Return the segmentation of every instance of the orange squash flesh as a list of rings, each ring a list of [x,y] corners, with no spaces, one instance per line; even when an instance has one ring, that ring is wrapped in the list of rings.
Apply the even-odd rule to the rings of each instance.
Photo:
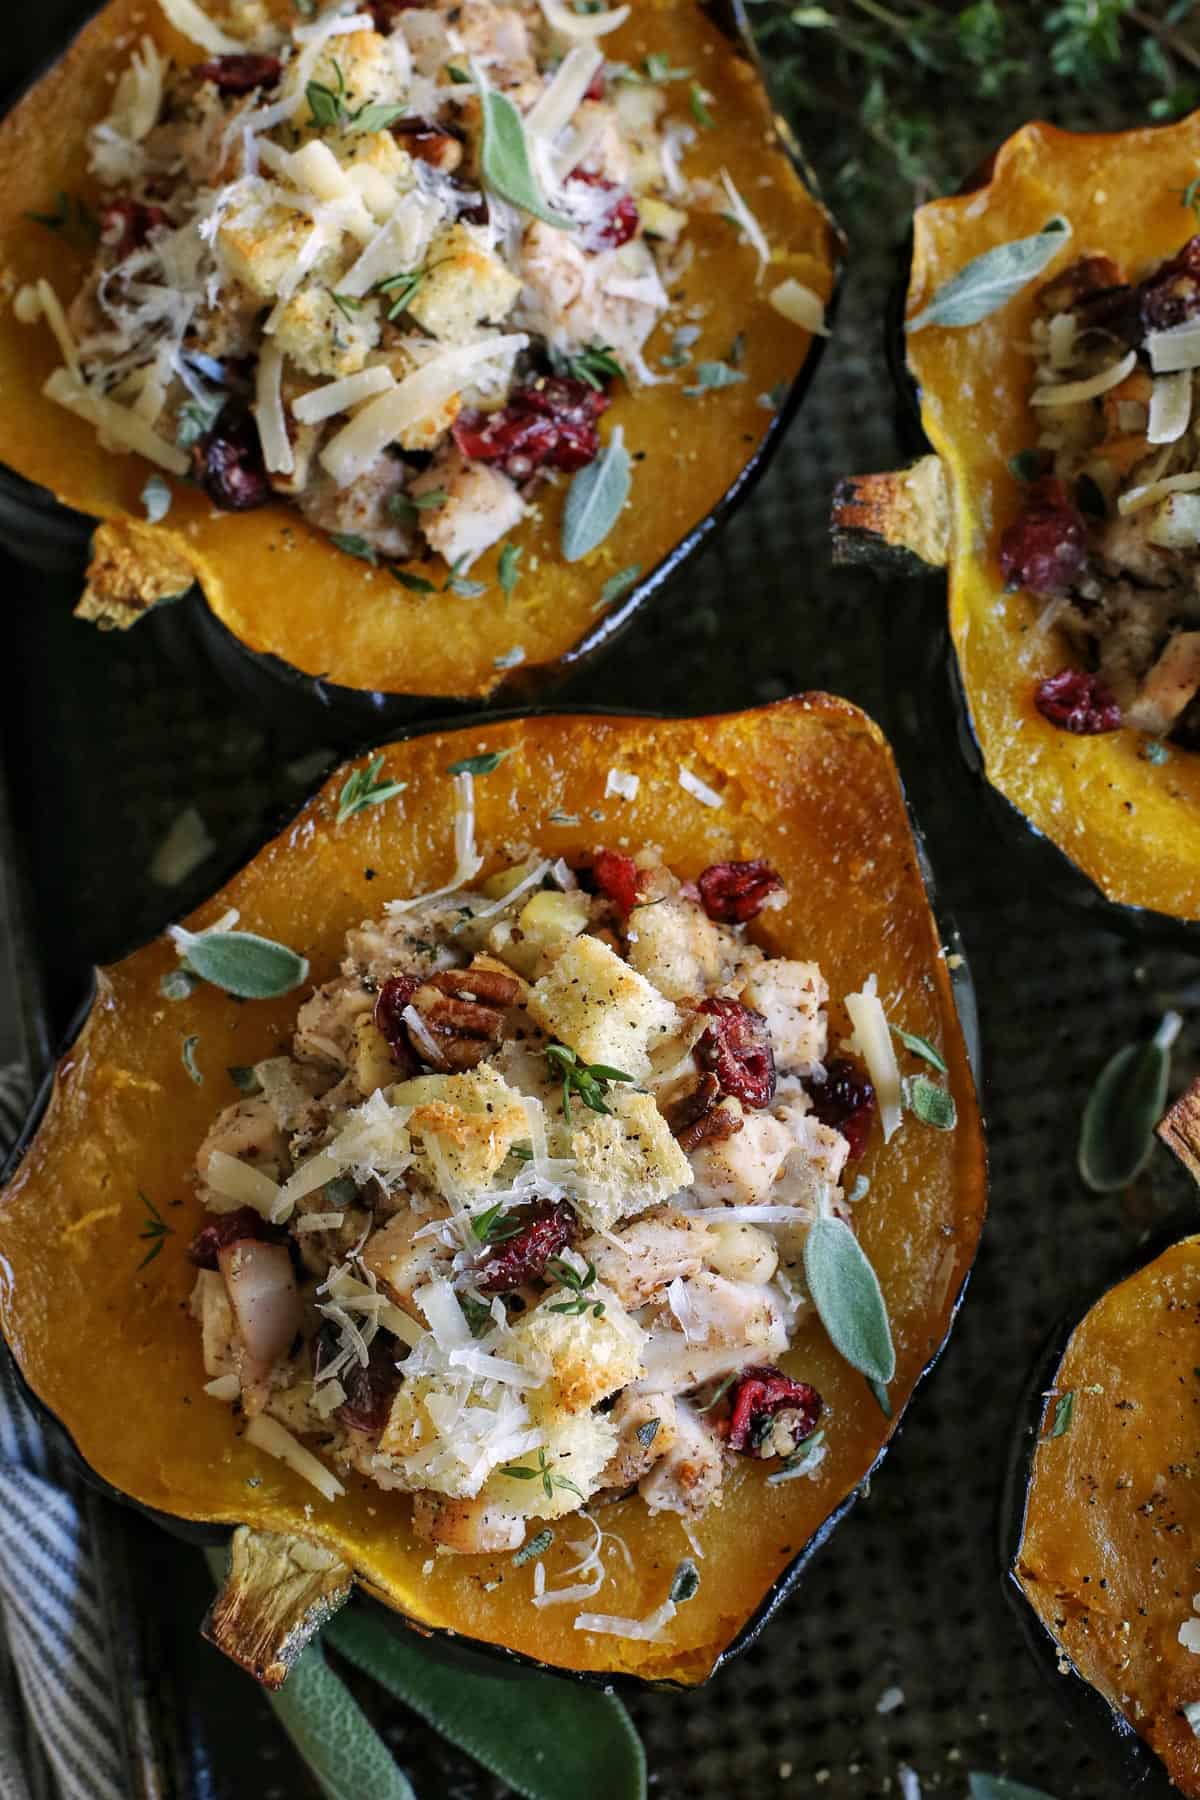
[[[1179,1643],[1180,1626],[1195,1616],[1200,1501],[1194,1475],[1200,1416],[1200,1237],[1187,1237],[1108,1291],[1073,1331],[1056,1375],[1033,1465],[1014,1576],[1034,1612],[1080,1673],[1159,1755],[1175,1785],[1187,1796],[1200,1796],[1200,1742],[1182,1714],[1184,1704],[1200,1701],[1200,1656]],[[1047,1436],[1061,1393],[1074,1392],[1071,1428],[1059,1437]]]
[[[192,1155],[216,1110],[235,1096],[225,1070],[279,1052],[301,996],[241,1005],[209,986],[174,1004],[159,997],[159,982],[177,958],[162,939],[102,972],[89,1021],[61,1063],[47,1115],[0,1201],[0,1322],[29,1383],[68,1428],[90,1466],[128,1496],[177,1516],[304,1532],[335,1545],[368,1587],[419,1626],[450,1631],[566,1669],[701,1681],[821,1526],[869,1472],[892,1430],[863,1380],[840,1361],[814,1321],[787,1361],[826,1397],[828,1456],[817,1477],[767,1487],[764,1466],[742,1461],[695,1535],[704,1554],[701,1588],[656,1644],[574,1632],[572,1607],[533,1609],[530,1566],[514,1570],[510,1557],[435,1557],[409,1531],[407,1499],[352,1479],[336,1504],[236,1437],[229,1408],[206,1397],[198,1334],[184,1307],[194,1276],[183,1251],[202,1214],[188,1178]],[[859,1167],[872,1183],[856,1221],[887,1296],[899,1357],[892,1397],[896,1416],[945,1337],[977,1244],[986,1202],[982,1129],[940,936],[925,892],[895,767],[879,729],[849,703],[815,694],[747,713],[694,721],[546,716],[415,738],[386,747],[382,776],[408,782],[402,800],[333,823],[344,770],[190,924],[206,924],[234,905],[243,927],[289,943],[311,956],[314,983],[335,971],[345,930],[395,898],[444,884],[452,866],[453,786],[446,765],[485,749],[511,752],[494,772],[476,779],[479,844],[487,872],[532,846],[568,857],[598,844],[659,845],[671,865],[693,876],[712,860],[765,855],[788,883],[790,904],[752,927],[769,951],[819,958],[836,1002],[874,971],[890,1018],[941,1046],[959,1111],[956,1131],[942,1134],[910,1118],[888,1148],[874,1140]],[[650,1517],[637,1497],[602,1509],[598,1520],[627,1543],[633,1567],[614,1554],[596,1610],[643,1617],[661,1602],[689,1541],[675,1516]],[[141,1191],[157,1204],[174,1230],[159,1258],[140,1274]],[[560,1584],[573,1557],[566,1528],[544,1560],[549,1585]],[[705,806],[677,783],[684,765],[722,794],[720,808]],[[641,777],[634,801],[605,797],[612,766]],[[205,1085],[195,1086],[180,1058],[190,1036]],[[833,1005],[832,1042],[846,1034],[845,1013]],[[550,823],[556,809],[583,823]]]
[[[518,587],[505,605],[497,581],[498,547],[471,571],[488,590],[479,597],[409,593],[388,574],[343,553],[283,503],[245,515],[218,512],[202,492],[170,477],[173,507],[155,533],[192,568],[216,617],[247,647],[346,687],[418,696],[485,697],[503,680],[503,659],[520,646],[523,672],[564,659],[597,624],[601,590],[610,576],[635,566],[644,578],[709,515],[756,457],[775,421],[759,397],[797,380],[813,340],[769,306],[769,290],[790,275],[829,299],[836,265],[836,231],[774,140],[768,102],[753,72],[693,0],[641,0],[627,24],[603,40],[607,57],[637,65],[652,51],[693,72],[710,94],[713,122],[688,153],[687,173],[718,185],[725,167],[767,234],[776,260],[760,281],[756,254],[720,212],[693,214],[688,236],[697,251],[689,271],[671,288],[675,308],[647,345],[647,360],[656,367],[690,307],[702,308],[695,360],[724,360],[740,338],[744,383],[691,398],[681,392],[687,373],[632,393],[619,383],[601,435],[621,425],[635,464],[632,501],[603,545],[577,565],[563,563],[558,546],[565,483],[542,490],[531,516],[510,538],[524,550]],[[86,131],[108,112],[114,78],[146,31],[182,64],[203,60],[147,0],[112,0],[0,127],[0,462],[99,519],[145,518],[140,496],[151,468],[138,457],[103,452],[92,430],[40,393],[60,359],[48,328],[20,325],[11,302],[20,285],[46,275],[66,303],[80,284],[85,261],[27,213],[52,209],[56,192],[96,196],[86,168]],[[447,572],[436,558],[410,567],[441,586]],[[674,111],[686,106],[686,83],[670,88]],[[291,0],[271,0],[272,12],[291,16]]]
[[[1161,767],[1145,760],[1143,735],[1133,731],[1080,739],[1055,728],[1037,712],[1032,697],[1040,680],[1076,659],[1060,633],[1033,630],[1042,604],[1023,593],[1005,595],[997,558],[1000,535],[1021,507],[1021,489],[1007,467],[1010,456],[1036,442],[1037,426],[1029,403],[1033,366],[1028,350],[1036,282],[991,317],[964,329],[929,327],[907,338],[908,363],[920,387],[922,423],[951,480],[950,628],[970,715],[990,783],[1079,867],[1111,901],[1188,920],[1200,919],[1200,756],[1174,747]],[[1057,213],[1069,218],[1073,233],[1041,280],[1088,252],[1108,252],[1132,274],[1176,250],[1195,228],[1179,197],[1200,164],[1200,113],[1173,126],[1107,135],[1077,135],[1036,122],[1023,128],[1001,148],[986,187],[925,205],[916,212],[908,317],[915,316],[952,274],[993,245],[1037,233]]]

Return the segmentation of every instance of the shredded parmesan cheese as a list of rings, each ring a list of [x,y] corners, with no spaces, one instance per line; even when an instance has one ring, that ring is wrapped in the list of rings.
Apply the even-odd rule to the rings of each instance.
[[[389,369],[382,365],[373,365],[356,373],[331,382],[300,397],[292,405],[293,416],[303,424],[318,424],[338,413],[349,411],[363,402],[395,387],[396,383]]]
[[[256,397],[253,412],[261,443],[265,466],[268,471],[289,475],[295,471],[295,460],[283,405],[282,390],[283,354],[274,343],[267,341],[262,346],[256,372]]]
[[[1176,442],[1187,430],[1190,420],[1192,405],[1192,374],[1187,369],[1156,377],[1152,387],[1147,430],[1148,442],[1156,445]]]
[[[457,891],[470,882],[483,866],[475,845],[475,816],[473,778],[468,771],[454,777],[456,788],[456,812],[454,832],[455,868],[451,881],[444,887],[427,894],[388,903],[385,910],[394,915]]]
[[[551,28],[561,36],[570,39],[592,39],[609,34],[626,21],[632,10],[630,5],[624,5],[611,10],[579,14],[565,4],[565,0],[539,0],[543,14]]]
[[[612,767],[608,771],[604,797],[617,796],[631,801],[636,798],[640,784],[640,778],[635,774]]]
[[[1200,488],[1200,472],[1192,472],[1164,478],[1144,485],[1126,490],[1118,496],[1117,506],[1119,514],[1126,515],[1136,512],[1174,493],[1193,491]]]
[[[1163,330],[1148,332],[1145,342],[1154,373],[1166,373],[1200,367],[1200,320],[1189,320],[1180,325]]]
[[[222,31],[206,14],[196,0],[158,0],[162,10],[169,24],[196,46],[214,56],[243,52],[246,47],[243,43]]]
[[[750,210],[726,170],[722,168],[721,179],[729,201],[732,214],[759,258],[759,267],[757,280],[761,281],[764,272],[771,259],[770,245],[763,229]]]
[[[205,1394],[222,1402],[229,1403],[239,1399],[241,1390],[239,1378],[236,1374],[228,1374],[214,1379],[205,1384],[204,1389]]]
[[[861,992],[845,996],[845,1004],[854,1032],[844,1047],[863,1056],[876,1092],[885,1142],[889,1141],[902,1122],[902,1094],[900,1074],[891,1034],[883,1007],[875,991],[875,979],[872,975]]]
[[[525,127],[529,136],[553,139],[570,122],[604,60],[601,52],[592,48],[574,47],[564,58],[549,85],[526,116]],[[584,15],[569,15],[582,23],[592,21]]]
[[[1133,372],[1137,363],[1137,352],[1131,350],[1119,361],[1091,377],[1075,381],[1056,383],[1035,388],[1031,396],[1031,404],[1042,407],[1057,408],[1079,404],[1092,399],[1119,385]]]
[[[618,1636],[641,1641],[657,1641],[661,1639],[664,1627],[674,1618],[677,1610],[676,1606],[669,1598],[643,1620],[596,1613],[581,1612],[574,1621],[574,1629],[586,1632]]]
[[[279,1200],[281,1191],[277,1183],[260,1170],[223,1151],[215,1150],[210,1154],[203,1177],[212,1193],[252,1208],[269,1221]]]
[[[170,473],[180,476],[189,473],[189,459],[181,449],[168,443],[133,411],[87,387],[67,369],[60,368],[52,373],[42,388],[45,395],[94,426],[121,447],[136,452]]]
[[[824,303],[814,291],[797,280],[789,277],[772,290],[768,298],[773,309],[790,322],[814,335],[827,336],[831,334],[826,323]]]
[[[293,1228],[297,1234],[305,1234],[337,1229],[343,1225],[346,1214],[340,1210],[322,1213],[311,1213],[303,1215],[295,1221]]]
[[[678,770],[678,784],[696,799],[711,808],[720,808],[724,804],[721,795],[687,768],[681,765]]]
[[[245,1430],[245,1441],[278,1459],[310,1483],[329,1501],[342,1497],[346,1490],[328,1468],[276,1420],[261,1412],[251,1420]]]
[[[77,345],[61,304],[53,287],[45,278],[39,278],[36,284],[36,293],[39,304],[39,316],[43,316],[51,328],[57,341],[66,366],[73,375],[79,376],[79,355]]]

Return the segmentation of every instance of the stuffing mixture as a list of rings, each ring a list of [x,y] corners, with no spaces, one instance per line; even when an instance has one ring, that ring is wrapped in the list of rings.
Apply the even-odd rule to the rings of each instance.
[[[769,956],[745,935],[749,922],[787,899],[778,876],[761,860],[717,864],[684,881],[649,850],[634,857],[601,849],[580,868],[534,856],[482,883],[391,906],[347,936],[342,972],[301,1003],[290,1051],[243,1073],[247,1094],[216,1118],[195,1159],[199,1190],[211,1217],[191,1246],[209,1394],[231,1403],[254,1441],[290,1462],[333,1499],[351,1477],[412,1494],[416,1532],[449,1551],[502,1551],[521,1546],[527,1527],[636,1490],[648,1508],[696,1520],[715,1500],[736,1457],[817,1463],[821,1395],[779,1367],[804,1308],[803,1239],[817,1217],[851,1218],[842,1176],[876,1127],[876,1094],[864,1064],[827,1044],[826,983],[816,963]],[[880,1013],[868,990],[848,999]]]
[[[999,559],[1008,582],[1048,601],[1044,620],[1065,631],[1083,665],[1062,669],[1041,683],[1034,698],[1042,714],[1067,731],[1089,734],[1129,727],[1194,748],[1200,746],[1200,592],[1196,577],[1200,544],[1200,413],[1194,404],[1200,357],[1200,237],[1194,237],[1172,258],[1131,276],[1106,255],[1086,255],[1040,288],[1033,334],[1037,363],[1032,403],[1041,427],[1035,447],[1014,458],[1014,470],[1026,484],[1023,511],[1002,537]]]
[[[458,574],[520,523],[540,482],[584,469],[602,453],[599,423],[616,384],[657,381],[642,352],[690,258],[689,209],[728,213],[757,249],[763,234],[732,182],[688,181],[680,161],[701,130],[703,91],[659,54],[637,68],[605,60],[604,37],[629,11],[575,11],[562,0],[382,0],[303,9],[275,24],[256,0],[238,0],[220,27],[195,0],[158,0],[169,22],[193,41],[204,60],[177,67],[145,36],[115,88],[110,115],[90,132],[91,171],[102,187],[95,262],[66,310],[46,280],[18,293],[18,316],[53,327],[65,359],[45,391],[94,427],[109,448],[137,452],[173,475],[195,479],[218,507],[245,511],[285,497],[346,553],[388,563],[436,552]],[[820,315],[820,301],[794,281],[783,284]]]

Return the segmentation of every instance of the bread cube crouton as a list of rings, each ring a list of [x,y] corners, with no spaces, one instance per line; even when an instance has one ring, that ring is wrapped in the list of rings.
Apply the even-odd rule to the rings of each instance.
[[[582,1297],[590,1303],[581,1313],[555,1311],[556,1306],[570,1305],[576,1297],[568,1287],[553,1289],[539,1305],[521,1317],[514,1326],[508,1348],[509,1356],[530,1369],[532,1389],[527,1398],[531,1413],[539,1424],[560,1414],[586,1412],[613,1393],[637,1379],[641,1372],[641,1348],[645,1335],[622,1308],[611,1291],[593,1284]],[[598,1318],[593,1310],[598,1304],[605,1308]]]
[[[353,131],[325,139],[340,165],[349,170],[368,168],[383,176],[392,190],[393,205],[400,194],[411,190],[416,185],[413,158],[389,131],[367,132]]]
[[[488,1185],[514,1144],[528,1136],[528,1120],[518,1094],[486,1063],[477,1068],[461,1074],[424,1076],[392,1087],[388,1095],[393,1106],[413,1108],[406,1125],[413,1141],[416,1168],[439,1189],[465,1199]]]
[[[378,1445],[372,1472],[384,1486],[412,1489],[430,1489],[453,1498],[475,1498],[483,1487],[486,1477],[505,1457],[504,1443],[527,1441],[532,1427],[528,1410],[509,1387],[485,1398],[478,1388],[471,1389],[469,1379],[456,1374],[419,1373],[406,1378],[396,1394]]]
[[[388,38],[368,28],[330,38],[310,71],[305,71],[305,85],[314,84],[327,90],[348,115],[369,104],[397,104],[406,100],[406,72]],[[296,58],[285,73],[281,97],[295,97],[302,70],[302,58]],[[299,124],[312,134],[326,129],[306,104],[301,110]]]
[[[313,222],[307,215],[265,200],[266,183],[250,183],[246,198],[222,221],[217,234],[218,247],[230,276],[259,300],[272,300],[312,234]],[[313,277],[330,274],[341,262],[342,250],[340,236],[333,232],[312,265]]]
[[[571,1134],[570,1147],[580,1177],[587,1184],[579,1204],[597,1230],[609,1230],[618,1219],[637,1214],[690,1186],[694,1178],[692,1167],[650,1095],[615,1088],[608,1094],[609,1114],[588,1113],[584,1122],[579,1123]]]
[[[546,972],[557,953],[585,930],[590,916],[590,898],[581,891],[563,892],[540,889],[524,904],[514,921],[506,920],[494,926],[489,934],[488,943],[494,954],[527,980],[534,981]]]
[[[702,996],[719,986],[725,975],[722,932],[694,902],[670,896],[656,903],[632,908],[628,923],[630,964],[665,996],[673,1001]]]
[[[545,1031],[573,1049],[586,1063],[601,1063],[641,1080],[650,1072],[650,1050],[681,1023],[676,1007],[634,969],[628,966],[600,939],[587,935],[575,938],[531,990],[529,1012]]]
[[[541,1421],[545,1442],[541,1448],[527,1451],[492,1472],[483,1490],[485,1498],[509,1512],[552,1520],[575,1510],[599,1488],[601,1475],[615,1452],[618,1434],[606,1415],[581,1412]],[[542,1475],[542,1457],[552,1492],[547,1496]],[[525,1474],[505,1474],[505,1468],[523,1470]]]
[[[426,492],[444,492],[447,498],[439,505],[421,512],[421,526],[428,544],[450,564],[466,569],[488,548],[513,529],[523,517],[526,509],[514,483],[502,472],[482,463],[470,463],[454,448],[409,484],[415,498]]]
[[[480,240],[473,227],[457,224],[435,234],[429,251],[424,281],[408,307],[409,312],[430,335],[444,341],[461,342],[470,339],[480,323],[498,324],[509,314],[521,290],[521,282]]]
[[[519,1548],[526,1534],[526,1518],[512,1513],[482,1497],[471,1499],[453,1499],[427,1492],[417,1492],[413,1500],[412,1523],[415,1534],[422,1539],[461,1554],[479,1554],[511,1551]]]
[[[773,958],[758,965],[742,994],[743,1002],[764,1016],[770,1031],[776,1064],[780,1072],[805,1074],[824,1059],[827,1047],[827,1022],[823,1009],[828,997],[827,985],[817,964]]]
[[[281,352],[308,375],[335,378],[357,373],[365,366],[369,353],[379,345],[381,330],[381,311],[378,299],[362,300],[350,308],[344,301],[340,306],[330,289],[317,285],[304,285],[287,301],[275,326],[274,338]]]

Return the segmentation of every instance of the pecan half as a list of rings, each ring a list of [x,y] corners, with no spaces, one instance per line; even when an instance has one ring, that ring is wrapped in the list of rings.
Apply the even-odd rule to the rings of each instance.
[[[742,1129],[743,1119],[730,1109],[722,1107],[720,1082],[713,1072],[704,1072],[693,1090],[675,1102],[667,1111],[668,1124],[681,1149],[687,1154],[706,1141],[727,1139]]]
[[[441,1071],[462,1071],[473,1067],[499,1047],[503,1037],[504,1009],[514,1003],[520,991],[518,981],[500,969],[486,966],[442,971],[428,978],[400,975],[385,982],[376,1001],[375,1022],[402,1067],[411,1066],[414,1060]],[[421,1030],[409,1024],[403,1016],[410,1005],[420,1017]]]

